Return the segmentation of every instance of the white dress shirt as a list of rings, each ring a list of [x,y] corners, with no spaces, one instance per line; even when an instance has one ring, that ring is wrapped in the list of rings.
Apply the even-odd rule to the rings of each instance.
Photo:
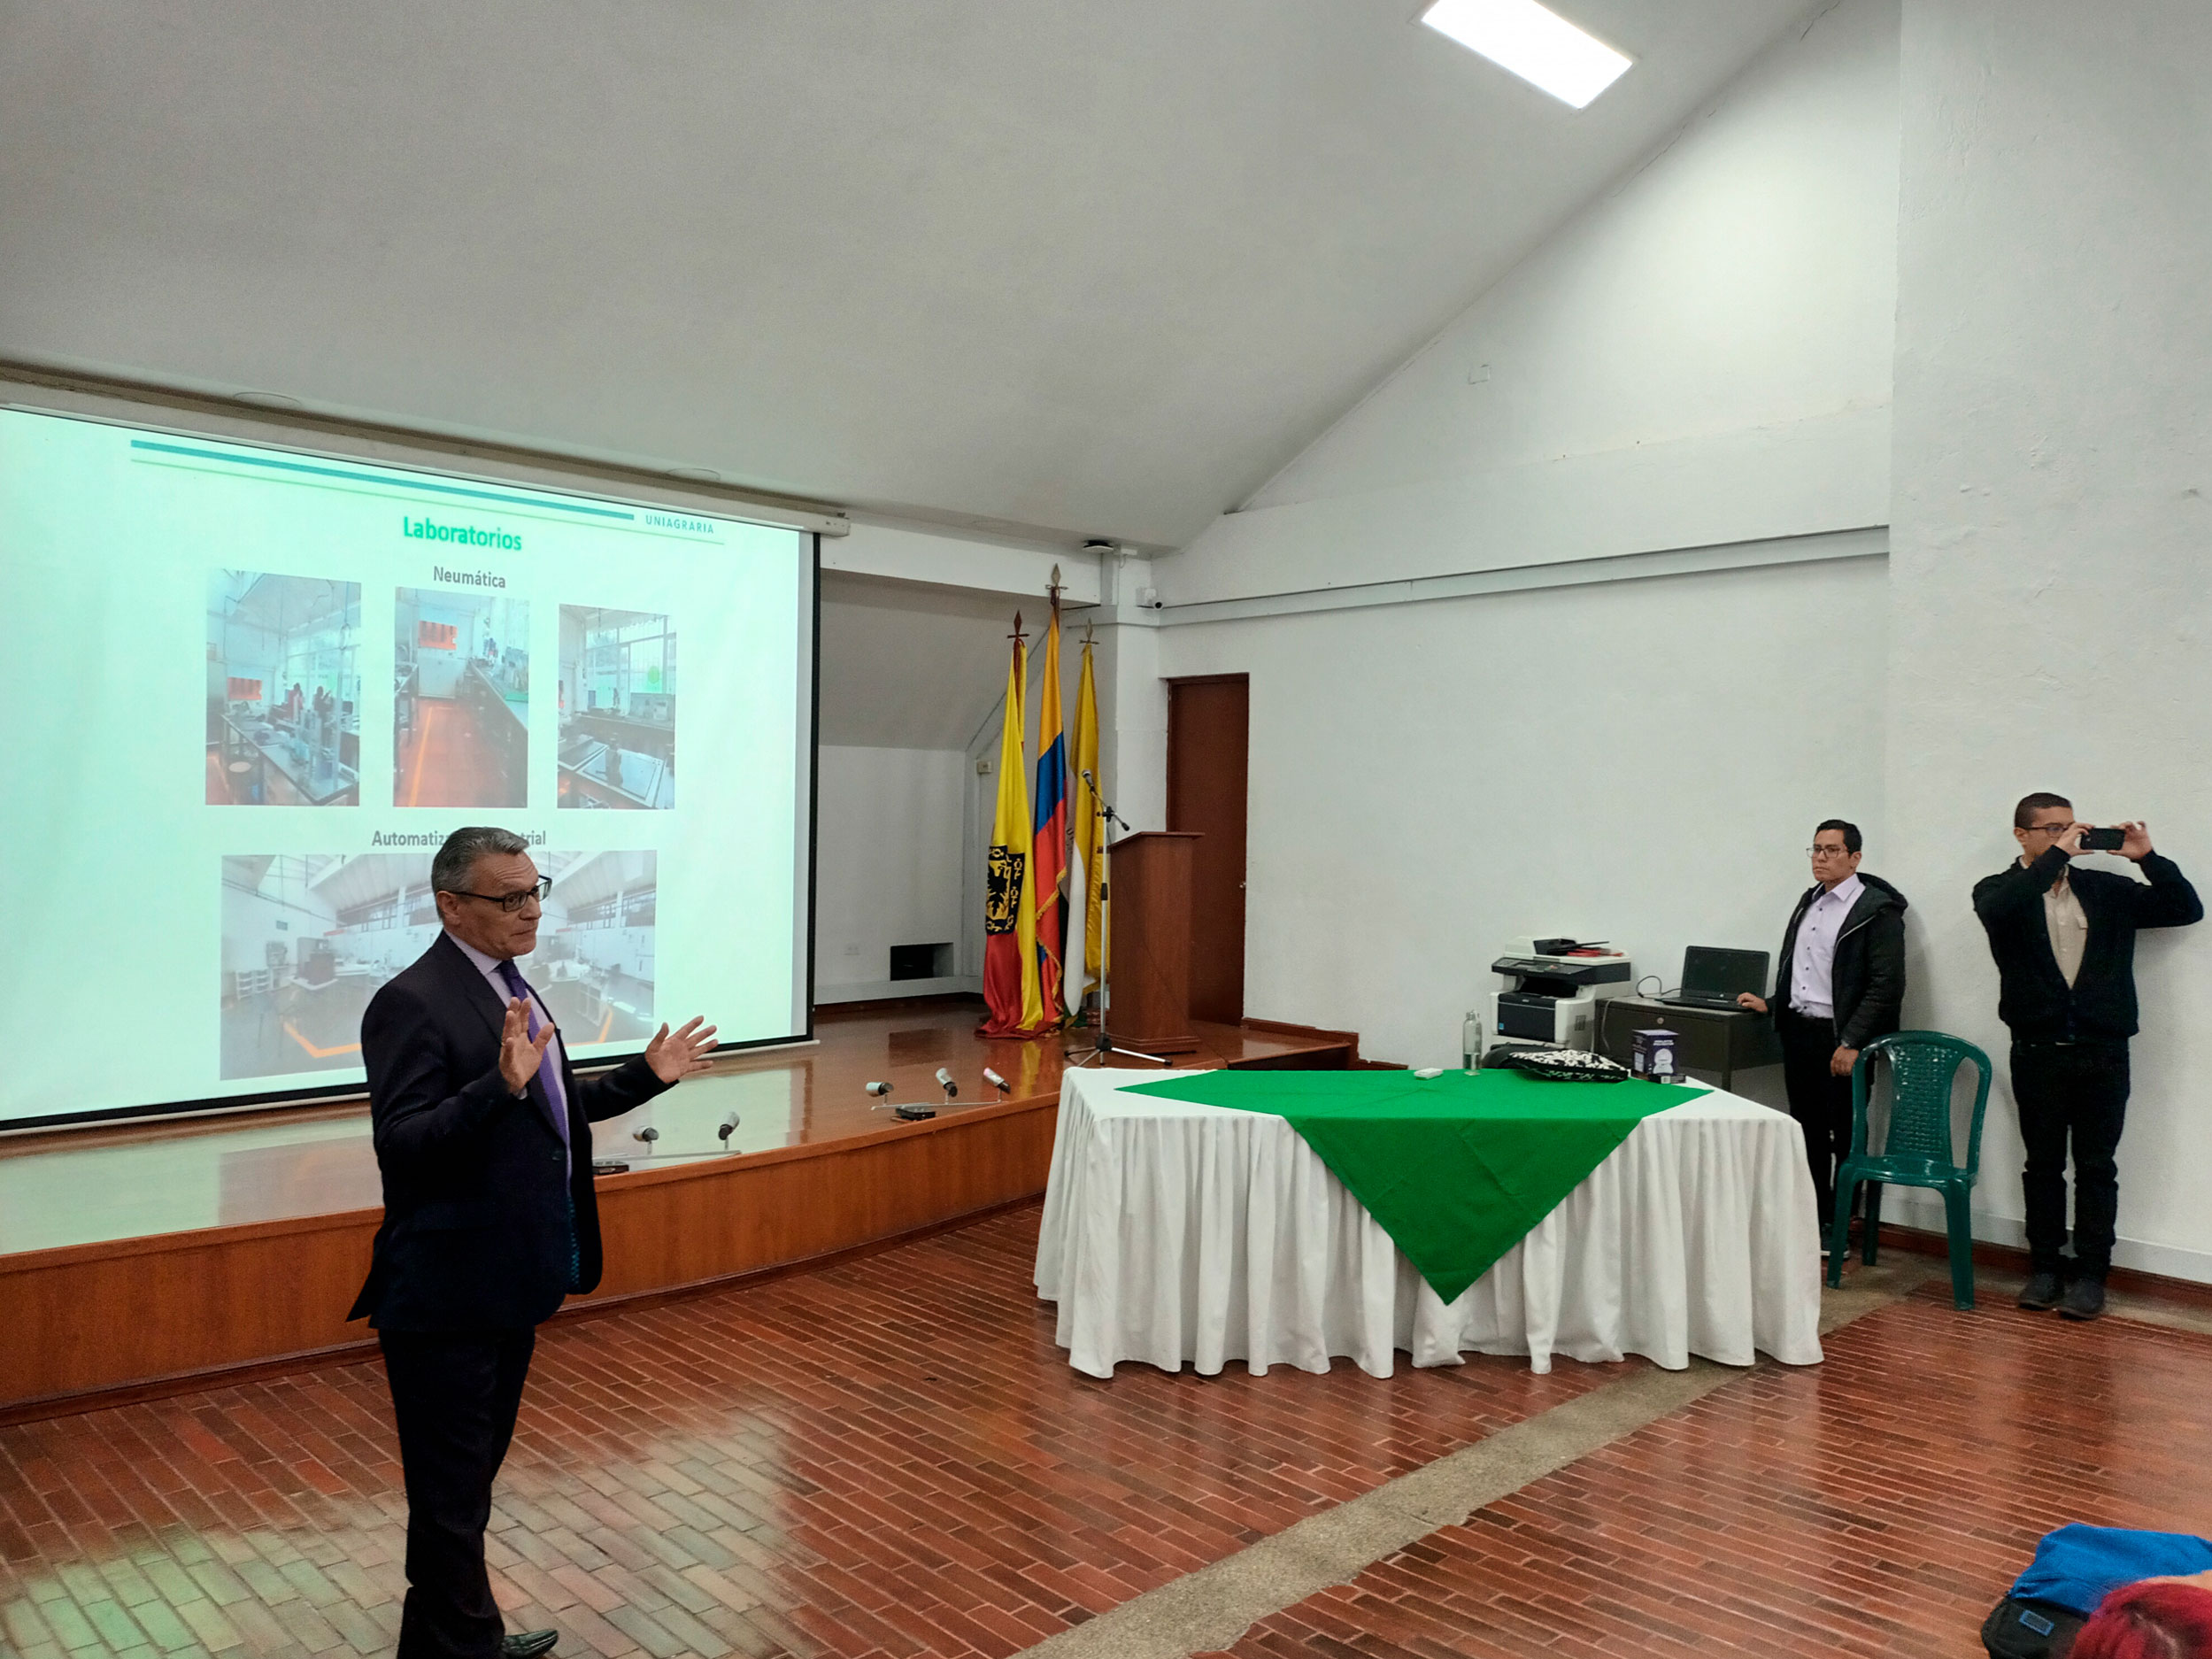
[[[1835,953],[1844,922],[1865,885],[1854,873],[1813,901],[1802,917],[1795,942],[1791,967],[1790,1006],[1800,1014],[1812,1018],[1834,1017],[1832,973]]]

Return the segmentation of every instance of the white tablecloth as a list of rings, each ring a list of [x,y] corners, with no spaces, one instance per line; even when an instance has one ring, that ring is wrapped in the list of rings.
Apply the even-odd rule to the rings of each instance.
[[[1084,1069],[1066,1075],[1035,1274],[1039,1296],[1058,1302],[1057,1339],[1078,1371],[1106,1378],[1123,1359],[1214,1374],[1236,1359],[1257,1374],[1279,1362],[1317,1372],[1342,1355],[1378,1377],[1392,1374],[1396,1349],[1422,1367],[1459,1363],[1463,1351],[1528,1355],[1535,1371],[1548,1371],[1554,1353],[1592,1362],[1640,1354],[1668,1369],[1684,1369],[1692,1353],[1725,1364],[1751,1364],[1756,1349],[1791,1364],[1818,1363],[1821,1263],[1815,1201],[1799,1126],[1784,1114],[1717,1090],[1647,1118],[1547,1216],[1457,1300],[1446,1305],[1284,1118],[1129,1092],[1130,1085],[1186,1074]]]

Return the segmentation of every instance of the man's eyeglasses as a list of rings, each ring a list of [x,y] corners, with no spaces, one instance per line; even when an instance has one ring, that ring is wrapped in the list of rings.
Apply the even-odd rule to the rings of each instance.
[[[548,896],[552,884],[551,878],[541,876],[535,884],[519,891],[502,895],[489,895],[461,890],[443,890],[457,896],[497,904],[505,913],[511,914],[518,914],[533,900],[542,901]]]
[[[1815,845],[1807,849],[1807,855],[1812,858],[1848,856],[1848,849],[1843,845],[1827,846]]]
[[[2072,822],[2028,827],[2025,832],[2031,834],[2039,834],[2054,838],[2065,835],[2076,827]]]

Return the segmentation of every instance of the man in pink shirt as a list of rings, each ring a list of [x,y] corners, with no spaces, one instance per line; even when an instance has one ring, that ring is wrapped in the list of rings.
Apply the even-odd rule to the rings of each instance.
[[[1899,1028],[1905,985],[1904,895],[1879,876],[1860,874],[1863,840],[1856,825],[1832,818],[1818,826],[1808,851],[1815,884],[1801,896],[1785,929],[1772,999],[1745,992],[1738,1001],[1748,1009],[1773,1013],[1784,1054],[1784,1081],[1791,1113],[1803,1128],[1826,1249],[1833,1204],[1835,1168],[1849,1152],[1852,1124],[1852,1072],[1861,1047]]]

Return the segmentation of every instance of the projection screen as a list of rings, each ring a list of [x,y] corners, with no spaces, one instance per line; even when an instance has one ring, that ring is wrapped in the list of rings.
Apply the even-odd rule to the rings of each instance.
[[[7,781],[0,863],[0,1129],[342,1094],[360,1085],[359,1015],[372,995],[437,937],[429,860],[452,829],[489,823],[516,830],[552,884],[536,952],[521,965],[548,999],[578,1062],[637,1053],[659,1023],[705,1014],[731,1046],[808,1036],[817,547],[810,532],[638,502],[19,409],[0,409],[0,583],[11,644],[0,768]]]

